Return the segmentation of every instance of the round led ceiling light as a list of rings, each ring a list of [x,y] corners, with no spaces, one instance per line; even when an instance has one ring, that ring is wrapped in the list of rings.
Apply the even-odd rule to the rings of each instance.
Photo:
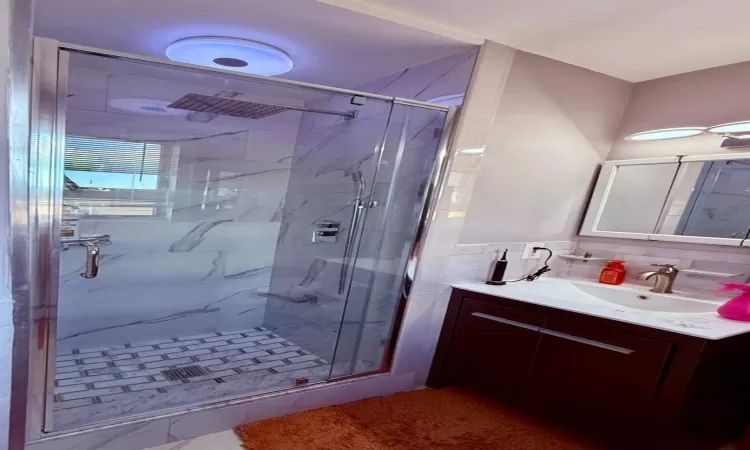
[[[681,127],[677,128],[672,128],[653,130],[636,133],[626,137],[625,140],[636,141],[645,141],[662,140],[675,139],[696,136],[705,133],[706,129],[703,127]]]
[[[295,64],[289,55],[280,49],[260,42],[236,38],[222,37],[192,37],[176,41],[167,48],[166,54],[169,59],[180,62],[265,76],[272,76],[282,74],[291,70]]]
[[[130,112],[142,114],[164,116],[175,116],[173,117],[187,116],[191,111],[167,107],[172,102],[158,100],[138,98],[118,98],[109,101],[109,105],[114,108]]]
[[[744,121],[740,122],[736,122],[718,125],[708,128],[708,132],[712,133],[721,134],[746,133],[750,132],[750,121]]]

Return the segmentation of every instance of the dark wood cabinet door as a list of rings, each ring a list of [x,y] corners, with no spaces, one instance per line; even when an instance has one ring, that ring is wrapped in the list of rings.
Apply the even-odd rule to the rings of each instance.
[[[467,298],[463,301],[452,339],[445,369],[450,382],[472,387],[488,394],[508,400],[516,400],[528,376],[541,335],[539,331],[544,324],[544,317],[531,313],[507,308]]]
[[[551,319],[540,333],[542,337],[530,375],[524,400],[532,409],[545,415],[555,417],[571,424],[584,426],[590,430],[605,430],[628,428],[636,434],[636,427],[646,419],[657,390],[662,372],[670,351],[670,343],[576,323]]]

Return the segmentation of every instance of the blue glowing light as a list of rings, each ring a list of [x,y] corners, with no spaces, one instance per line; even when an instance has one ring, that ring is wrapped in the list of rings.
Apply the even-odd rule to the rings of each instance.
[[[270,76],[282,74],[291,70],[294,65],[290,56],[278,48],[258,42],[243,39],[223,37],[192,37],[179,40],[170,45],[166,51],[167,57],[174,61],[259,75]]]

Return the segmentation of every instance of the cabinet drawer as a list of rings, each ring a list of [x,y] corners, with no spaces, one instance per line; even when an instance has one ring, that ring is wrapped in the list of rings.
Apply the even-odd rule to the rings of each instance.
[[[544,330],[540,331],[541,338],[535,360],[530,374],[526,402],[536,410],[548,415],[557,415],[571,422],[579,422],[590,428],[593,423],[604,429],[615,427],[622,422],[632,425],[646,419],[671,347],[670,343],[561,320],[550,320]]]
[[[494,396],[512,400],[517,398],[530,370],[535,351],[541,336],[539,332],[545,321],[544,317],[531,313],[507,308],[475,300],[465,299],[462,304],[454,332],[445,369],[451,382],[468,385]]]

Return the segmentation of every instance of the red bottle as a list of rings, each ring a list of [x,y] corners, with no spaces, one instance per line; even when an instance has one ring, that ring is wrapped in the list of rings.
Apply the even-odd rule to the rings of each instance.
[[[620,260],[611,261],[602,269],[599,280],[600,283],[614,285],[618,285],[622,284],[625,278],[626,272],[624,265],[624,261]]]

